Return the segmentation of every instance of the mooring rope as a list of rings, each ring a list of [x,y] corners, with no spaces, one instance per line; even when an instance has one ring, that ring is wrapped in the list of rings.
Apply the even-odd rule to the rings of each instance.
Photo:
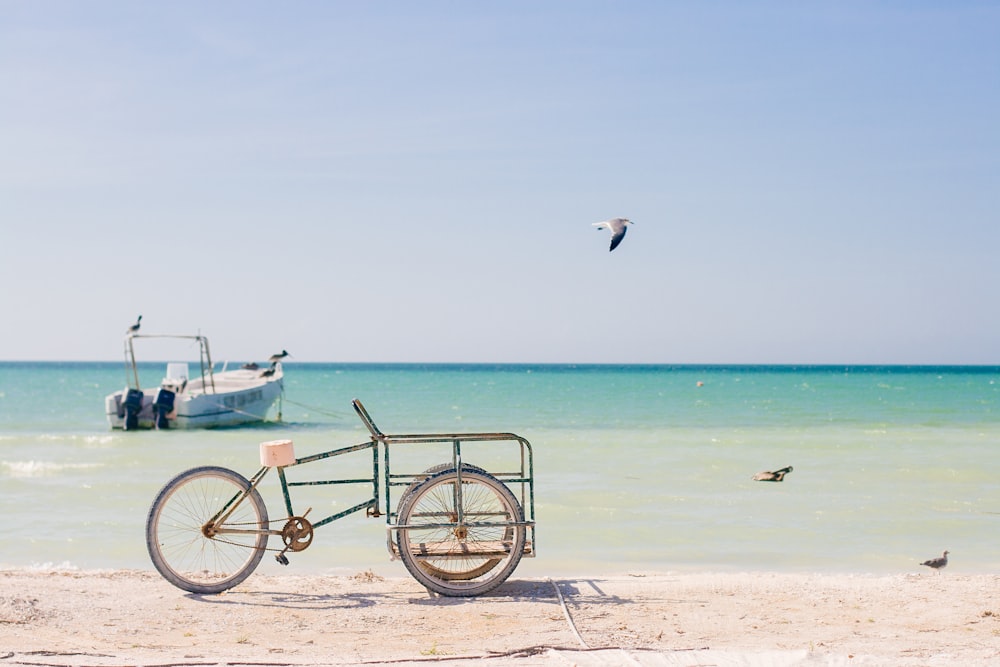
[[[346,415],[344,412],[329,411],[324,409],[290,400],[282,396],[279,400],[279,405],[277,417],[277,421],[282,421],[283,405],[287,403],[330,417],[338,419],[344,419]],[[259,415],[245,411],[235,407],[227,406],[221,403],[216,402],[211,405],[222,410],[236,413],[252,417],[259,417]]]
[[[343,419],[346,415],[346,413],[326,410],[315,406],[312,406],[284,398],[283,402],[288,403],[325,416]]]

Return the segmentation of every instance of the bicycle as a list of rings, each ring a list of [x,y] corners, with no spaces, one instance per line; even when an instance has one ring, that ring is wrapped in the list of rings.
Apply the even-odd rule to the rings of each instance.
[[[304,551],[312,544],[315,529],[363,510],[370,517],[386,516],[388,549],[392,560],[401,559],[411,575],[429,590],[446,596],[469,597],[489,592],[507,580],[523,557],[535,557],[534,479],[532,447],[527,440],[513,433],[479,433],[383,434],[357,398],[351,403],[370,434],[369,441],[296,459],[290,439],[261,443],[261,467],[250,479],[228,468],[213,466],[196,467],[176,475],[163,486],[150,507],[146,524],[146,545],[154,567],[169,583],[195,594],[218,594],[243,582],[260,563],[266,551],[276,551],[277,562],[288,565],[287,553]],[[293,487],[328,485],[371,485],[371,496],[362,502],[314,522],[307,518],[312,508],[296,515],[291,495]],[[289,468],[371,449],[371,477],[290,481],[286,472]],[[390,450],[394,447],[433,443],[450,445],[451,460],[417,472],[397,473],[391,471]],[[512,471],[490,473],[483,468],[463,461],[463,444],[504,442],[516,448],[518,456]],[[272,521],[258,487],[271,470],[277,470],[286,517]],[[393,511],[391,490],[405,487]],[[270,537],[280,537],[283,546],[277,550],[267,546]]]

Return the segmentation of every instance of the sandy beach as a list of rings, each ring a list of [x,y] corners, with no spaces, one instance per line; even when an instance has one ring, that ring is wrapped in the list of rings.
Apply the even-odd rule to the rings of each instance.
[[[1000,603],[997,599],[999,575],[969,575],[945,571],[880,576],[762,573],[637,573],[611,577],[542,579],[514,577],[491,595],[470,599],[435,597],[409,578],[385,578],[366,571],[350,576],[251,576],[242,586],[217,596],[195,596],[176,589],[151,571],[71,571],[0,570],[0,665],[273,665],[419,664],[552,665],[987,665],[1000,663]]]

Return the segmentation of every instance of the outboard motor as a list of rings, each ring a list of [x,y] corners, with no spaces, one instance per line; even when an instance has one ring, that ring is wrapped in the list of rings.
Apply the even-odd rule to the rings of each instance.
[[[122,403],[124,410],[124,417],[123,430],[135,430],[138,426],[138,415],[142,408],[143,394],[142,390],[136,389],[126,388],[123,393],[123,398]]]
[[[155,427],[158,429],[165,429],[169,428],[168,413],[173,412],[176,393],[170,390],[162,387],[156,391],[153,403],[153,408],[155,419]]]

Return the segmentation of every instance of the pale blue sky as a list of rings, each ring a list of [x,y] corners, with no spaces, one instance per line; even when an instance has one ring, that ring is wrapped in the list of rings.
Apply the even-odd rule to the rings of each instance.
[[[122,332],[141,312],[146,332],[206,333],[219,360],[261,359],[285,347],[300,361],[711,363],[1000,363],[1000,214],[1000,2],[75,2],[0,0],[0,304],[0,359],[120,359]],[[615,252],[591,223],[620,215],[636,222]]]

